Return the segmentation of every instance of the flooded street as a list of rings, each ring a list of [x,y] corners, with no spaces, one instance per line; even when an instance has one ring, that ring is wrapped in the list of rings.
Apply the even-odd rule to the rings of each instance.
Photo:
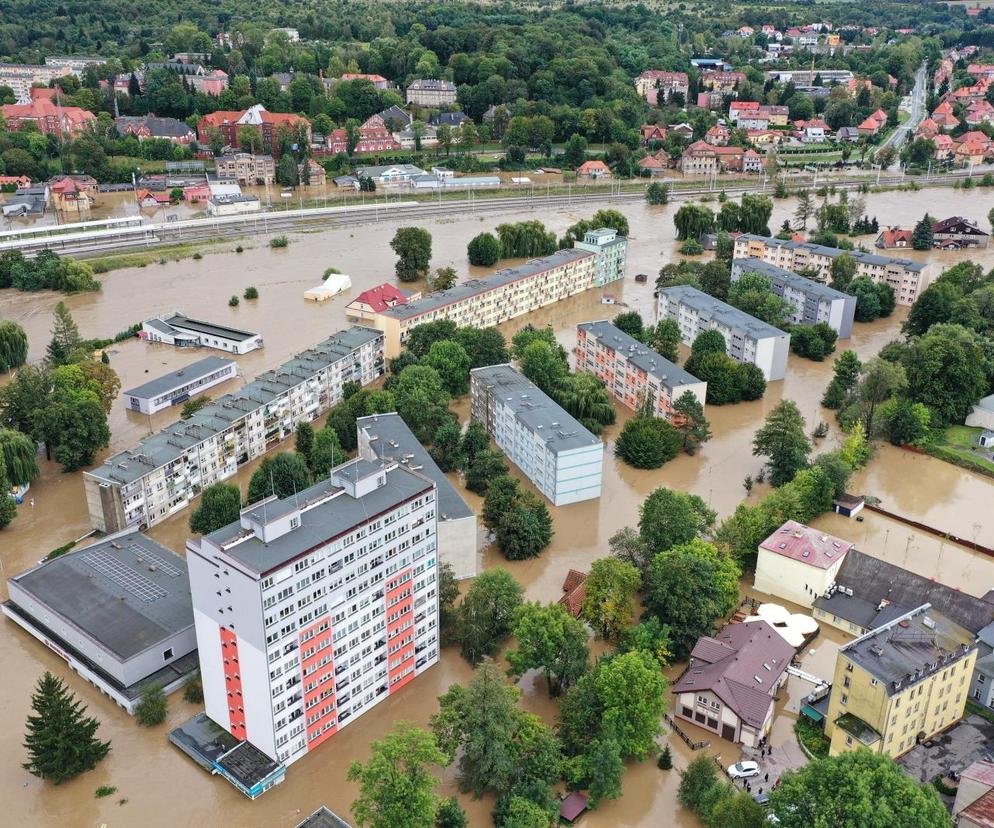
[[[196,711],[174,694],[168,725],[147,731],[66,669],[63,662],[11,623],[0,624],[0,660],[5,678],[0,693],[0,753],[5,759],[0,788],[9,824],[85,826],[171,826],[193,823],[274,828],[293,825],[323,803],[345,816],[357,790],[344,779],[350,761],[368,756],[368,745],[402,719],[425,725],[450,683],[469,679],[471,668],[451,649],[405,692],[384,701],[322,749],[290,767],[286,782],[252,803],[221,779],[212,778],[165,741],[167,731]],[[217,397],[347,325],[343,307],[359,291],[394,278],[393,223],[293,234],[287,250],[270,250],[264,237],[243,241],[245,253],[233,253],[234,242],[204,253],[204,258],[114,271],[102,276],[102,293],[63,297],[52,294],[0,293],[0,317],[18,320],[29,333],[31,361],[43,358],[54,305],[64,297],[84,337],[108,337],[143,319],[172,310],[262,333],[266,347],[237,358],[242,377],[212,391]],[[822,419],[832,428],[817,450],[834,447],[839,433],[832,415],[818,404],[831,373],[831,360],[818,364],[791,355],[785,381],[772,383],[762,401],[706,410],[714,436],[694,458],[682,455],[657,471],[637,471],[615,460],[611,447],[628,412],[619,409],[619,422],[605,431],[607,446],[602,498],[552,510],[556,532],[552,545],[536,560],[507,563],[494,549],[484,552],[485,567],[506,566],[525,587],[528,600],[557,601],[568,568],[584,569],[607,552],[611,534],[637,521],[639,503],[660,485],[697,493],[724,517],[744,499],[743,479],[758,472],[762,463],[752,455],[751,438],[768,411],[783,397],[796,400],[811,429]],[[883,445],[850,488],[879,498],[889,510],[994,547],[994,482],[937,460]],[[54,789],[21,770],[23,729],[33,684],[45,668],[63,676],[102,723],[100,734],[113,742],[112,752],[95,771]],[[601,305],[605,291],[652,319],[652,280],[661,266],[677,257],[672,215],[677,206],[654,207],[620,204],[632,227],[626,283],[583,294],[503,326],[508,336],[526,322],[553,326],[563,346],[574,344],[576,323],[611,317],[625,308]],[[994,561],[872,512],[861,523],[825,514],[814,525],[855,542],[860,549],[979,596],[994,585]],[[48,463],[30,491],[37,505],[21,507],[14,522],[0,534],[0,569],[5,577],[23,571],[58,546],[89,531],[80,474],[66,475]],[[607,802],[584,818],[584,826],[698,826],[696,818],[676,805],[677,771],[661,772],[649,760],[627,769],[622,800]],[[432,267],[453,266],[461,278],[490,271],[466,266],[466,244],[474,235],[507,221],[539,219],[558,234],[596,210],[591,208],[481,218],[473,215],[427,224],[434,237]],[[990,200],[982,189],[965,195],[952,189],[868,195],[866,212],[885,225],[911,226],[927,210],[939,218],[961,212],[983,224]],[[124,390],[200,357],[131,339],[109,349]],[[112,451],[124,449],[177,418],[177,409],[149,417],[126,411],[119,397],[111,415]],[[839,343],[867,359],[898,334],[907,309],[899,308],[890,319],[855,327],[852,341]],[[303,292],[317,283],[328,266],[351,275],[353,291],[320,305],[303,300]],[[804,655],[805,670],[830,675],[843,633],[825,629]],[[772,743],[779,744],[790,736],[790,721],[810,687],[792,677],[781,703]],[[520,681],[525,707],[552,721],[555,711],[542,682],[530,675]],[[189,509],[150,530],[155,539],[183,553]],[[993,249],[923,254],[945,266],[969,257],[994,266]],[[473,826],[489,826],[492,801],[461,798]],[[677,768],[685,766],[691,754],[679,737],[667,736]],[[725,765],[738,758],[738,747],[707,735]],[[792,200],[776,202],[771,227],[775,230],[795,209]],[[228,298],[256,286],[261,298],[229,308]],[[98,800],[92,793],[100,784],[118,787],[116,796]],[[253,466],[236,477],[244,492]],[[647,286],[634,283],[637,272],[651,275]],[[468,406],[463,399],[454,407],[465,420]],[[442,794],[454,793],[450,769]],[[479,500],[467,493],[469,505],[478,510]],[[752,499],[763,497],[764,487],[756,486]]]

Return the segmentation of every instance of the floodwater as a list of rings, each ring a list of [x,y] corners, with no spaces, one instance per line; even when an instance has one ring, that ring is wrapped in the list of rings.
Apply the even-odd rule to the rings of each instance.
[[[0,795],[12,824],[89,826],[172,825],[201,821],[234,826],[291,826],[323,803],[345,816],[357,791],[344,779],[350,761],[368,757],[368,745],[401,719],[423,725],[437,708],[436,699],[453,681],[465,682],[472,673],[456,652],[446,650],[440,663],[399,696],[384,701],[323,749],[293,765],[284,783],[253,804],[221,780],[210,777],[166,742],[166,731],[196,711],[174,695],[168,725],[147,731],[67,670],[59,659],[10,623],[0,628],[0,661],[5,679],[0,690],[0,754],[7,760],[0,776]],[[0,293],[0,317],[17,319],[29,331],[31,360],[43,357],[53,306],[64,297],[85,337],[107,337],[151,315],[176,310],[263,333],[265,348],[237,358],[243,377],[213,391],[217,396],[345,326],[345,296],[317,305],[301,297],[330,266],[351,274],[354,293],[393,277],[394,256],[388,245],[396,224],[382,223],[292,235],[288,250],[269,250],[265,239],[253,239],[241,255],[225,244],[197,259],[116,271],[104,275],[102,293],[65,297],[48,294]],[[639,503],[660,484],[699,494],[723,517],[746,497],[741,481],[762,465],[751,453],[751,437],[767,412],[783,397],[796,400],[811,429],[821,419],[833,425],[818,451],[836,445],[839,430],[818,401],[831,375],[831,362],[815,363],[791,356],[785,381],[771,384],[763,400],[707,411],[715,437],[694,457],[681,456],[656,471],[636,471],[614,460],[611,446],[627,413],[619,409],[619,423],[608,430],[603,496],[597,501],[554,509],[556,537],[539,559],[508,564],[491,548],[483,553],[484,566],[506,566],[524,586],[529,600],[556,601],[568,568],[584,569],[605,553],[612,533],[637,521]],[[988,517],[994,482],[930,458],[881,445],[869,466],[854,479],[853,489],[877,496],[890,509],[994,547],[994,522]],[[101,735],[113,741],[112,753],[95,771],[56,789],[21,771],[23,729],[33,683],[46,668],[64,677],[102,723]],[[526,322],[552,325],[564,346],[574,344],[576,322],[612,317],[622,307],[601,305],[604,292],[651,318],[651,285],[637,285],[632,278],[640,271],[654,276],[662,264],[677,258],[672,219],[675,206],[620,205],[632,227],[627,282],[575,297],[504,326],[507,335]],[[815,524],[857,543],[861,549],[980,596],[994,585],[994,561],[874,513],[861,524],[828,514]],[[0,571],[5,577],[23,571],[60,545],[89,531],[80,475],[66,475],[48,463],[31,490],[36,506],[25,506],[0,537]],[[698,825],[696,818],[676,805],[677,772],[661,772],[650,760],[627,768],[622,800],[606,803],[584,818],[588,826]],[[433,267],[454,266],[460,275],[484,275],[487,271],[466,266],[465,245],[472,236],[501,222],[537,218],[559,233],[594,208],[493,217],[468,215],[429,223],[434,238]],[[866,210],[883,224],[912,224],[926,211],[941,216],[964,211],[961,191],[932,190],[869,195]],[[126,389],[194,360],[194,355],[130,340],[110,347],[111,360]],[[125,411],[119,398],[111,415],[112,451],[126,448],[172,419],[171,411],[148,417]],[[906,310],[899,308],[892,318],[857,327],[849,346],[866,359],[897,335]],[[842,635],[825,630],[803,657],[806,670],[828,676]],[[791,678],[774,731],[774,745],[790,738],[790,722],[809,688]],[[529,674],[520,681],[524,706],[552,722],[556,713],[541,681]],[[189,513],[181,513],[150,531],[159,540],[182,554]],[[462,798],[474,826],[488,824],[492,801]],[[994,251],[925,254],[946,265],[970,257],[994,265]],[[710,735],[710,751],[727,763],[739,758],[736,747]],[[261,298],[229,309],[227,301],[253,284]],[[670,736],[677,769],[688,763],[690,753],[681,740]],[[967,215],[984,222],[988,205],[971,193]],[[792,202],[778,202],[770,226],[777,227],[793,210]],[[97,801],[92,793],[100,784],[118,787],[116,795]],[[453,773],[448,770],[440,792],[454,794]],[[244,489],[252,469],[247,467],[236,478]],[[465,419],[467,406],[463,400],[454,407]],[[762,497],[765,488],[757,485],[751,499]]]

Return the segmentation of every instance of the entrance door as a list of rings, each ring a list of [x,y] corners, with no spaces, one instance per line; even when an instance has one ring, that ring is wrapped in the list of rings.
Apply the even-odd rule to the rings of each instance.
[[[721,737],[729,741],[735,741],[735,726],[726,723],[722,723]]]

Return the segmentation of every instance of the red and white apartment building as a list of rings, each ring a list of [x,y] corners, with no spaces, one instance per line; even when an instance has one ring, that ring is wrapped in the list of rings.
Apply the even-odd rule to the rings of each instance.
[[[411,468],[393,461],[355,459],[333,469],[326,480],[283,500],[272,497],[243,509],[239,522],[186,544],[206,714],[239,739],[247,740],[275,761],[290,765],[380,702],[398,691],[438,661],[437,511],[435,482]]]

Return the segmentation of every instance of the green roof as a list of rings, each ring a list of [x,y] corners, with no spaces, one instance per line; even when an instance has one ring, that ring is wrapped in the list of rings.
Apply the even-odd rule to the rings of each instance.
[[[856,738],[863,744],[867,746],[874,744],[881,739],[881,734],[860,718],[850,713],[845,713],[835,720],[835,724],[849,734]]]

